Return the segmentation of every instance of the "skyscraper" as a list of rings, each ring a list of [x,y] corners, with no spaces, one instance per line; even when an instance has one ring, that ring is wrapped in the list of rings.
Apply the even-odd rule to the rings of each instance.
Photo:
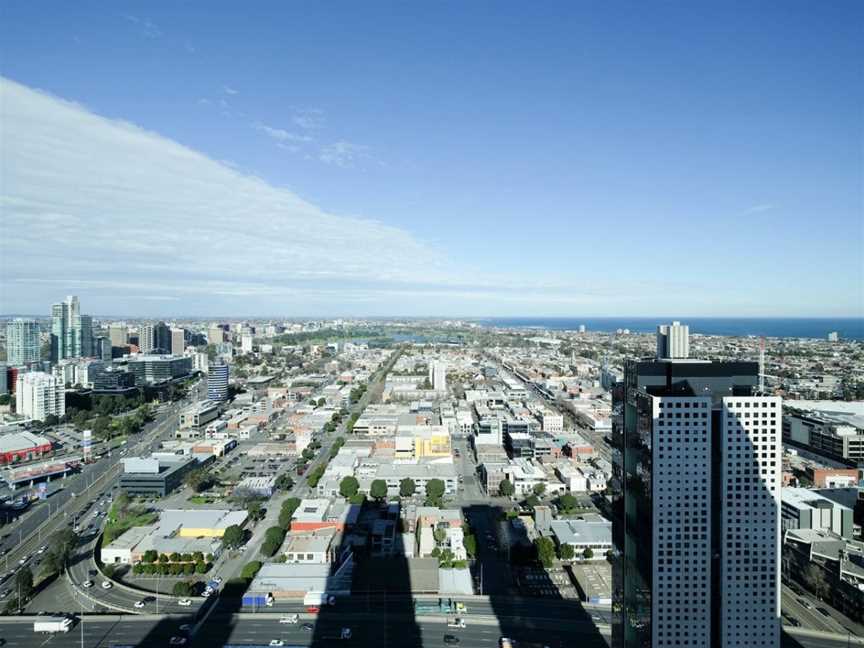
[[[181,328],[170,328],[170,337],[171,341],[170,346],[170,351],[172,355],[182,355],[185,350],[185,330]]]
[[[228,398],[229,366],[223,362],[210,365],[208,373],[207,381],[208,399],[218,401],[226,400]]]
[[[685,359],[689,357],[689,326],[682,325],[679,321],[674,321],[668,325],[659,325],[657,328],[657,359]]]
[[[154,353],[161,354],[166,354],[171,353],[172,342],[170,328],[162,321],[156,323],[143,325],[140,329],[138,345],[141,353],[148,354]]]
[[[124,324],[111,324],[109,327],[109,335],[112,346],[119,347],[125,347],[128,343],[128,327]]]
[[[758,364],[753,362],[712,362],[677,358],[626,362],[623,382],[614,389],[613,439],[617,449],[614,465],[613,538],[616,548],[613,564],[613,647],[626,648],[780,646],[780,548],[781,398],[757,396]]]
[[[20,373],[17,377],[16,394],[16,412],[29,419],[43,421],[50,413],[61,418],[65,413],[65,393],[62,383],[56,378],[50,374],[41,372]]]
[[[444,362],[437,360],[432,360],[429,365],[428,380],[434,390],[441,391],[446,391],[446,365]]]
[[[7,323],[6,343],[7,355],[7,362],[14,366],[26,365],[40,361],[40,326],[36,320],[30,319],[17,318]]]
[[[93,355],[93,345],[92,318],[88,315],[81,315],[79,302],[77,296],[69,296],[62,302],[56,303],[52,306],[51,359],[54,363],[64,358],[89,357]]]

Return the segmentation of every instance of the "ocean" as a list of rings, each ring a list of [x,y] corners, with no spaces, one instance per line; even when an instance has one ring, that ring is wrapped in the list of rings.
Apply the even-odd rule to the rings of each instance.
[[[677,320],[689,326],[691,333],[713,335],[818,338],[826,339],[829,332],[837,331],[841,339],[864,340],[864,318],[706,318],[660,317],[654,318],[616,317],[556,318],[515,317],[511,318],[491,318],[475,320],[485,325],[509,328],[540,328],[552,330],[578,330],[579,326],[584,324],[588,331],[611,332],[625,328],[635,333],[654,333],[657,325]]]

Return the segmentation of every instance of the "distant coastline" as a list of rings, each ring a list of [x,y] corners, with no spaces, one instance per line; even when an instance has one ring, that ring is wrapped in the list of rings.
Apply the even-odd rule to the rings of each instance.
[[[650,333],[655,331],[657,324],[677,319],[689,325],[691,334],[735,336],[758,336],[826,339],[828,333],[836,331],[843,340],[864,340],[864,318],[762,318],[636,317],[539,318],[521,317],[507,318],[487,318],[473,320],[485,325],[506,328],[539,328],[551,330],[578,330],[580,325],[585,325],[587,331],[604,332],[614,332],[620,329],[628,329],[634,333]]]

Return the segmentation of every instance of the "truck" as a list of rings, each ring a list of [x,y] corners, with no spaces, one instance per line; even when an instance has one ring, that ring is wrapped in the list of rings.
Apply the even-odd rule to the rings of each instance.
[[[425,614],[436,613],[446,614],[451,612],[453,608],[451,600],[439,598],[438,600],[424,601],[416,598],[414,602],[415,613],[420,614]]]
[[[303,605],[308,608],[319,608],[325,605],[329,605],[331,606],[335,604],[335,597],[324,592],[316,591],[311,591],[306,593],[303,600]]]
[[[73,623],[72,619],[65,617],[48,617],[34,621],[34,632],[45,633],[56,633],[60,632],[65,633],[71,629]]]

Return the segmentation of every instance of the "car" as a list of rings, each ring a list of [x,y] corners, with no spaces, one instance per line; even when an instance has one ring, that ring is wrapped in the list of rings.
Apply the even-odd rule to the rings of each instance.
[[[40,547],[37,552],[39,555],[43,554],[47,549],[47,545],[44,545]]]
[[[310,623],[306,623],[302,624],[301,628],[306,631],[311,631],[314,629],[314,625]],[[7,592],[8,594],[8,589]]]
[[[141,609],[145,607],[145,602],[142,600],[141,600],[134,603],[134,607],[137,609]]]
[[[459,638],[454,635],[450,634],[446,634],[443,638],[443,642],[448,645],[455,645],[460,643]]]
[[[27,562],[27,558],[23,558],[19,559],[18,563],[23,566]]]
[[[830,614],[826,608],[820,606],[816,608],[817,611],[824,616],[830,618]]]
[[[103,589],[107,590],[112,588],[112,583],[108,581],[103,581],[101,585],[102,589]]]
[[[274,639],[269,642],[269,646],[274,647],[281,647],[285,645],[283,640],[279,639]]]
[[[345,627],[341,629],[341,631],[340,638],[344,640],[351,639],[352,633],[351,629],[346,627]]]
[[[87,580],[81,585],[85,588],[89,588],[93,587],[94,583],[92,580]]]
[[[191,599],[185,598],[184,599],[180,599],[177,604],[183,607],[188,607],[192,605],[192,603]]]
[[[217,584],[217,585],[222,583],[223,582],[223,578],[218,576],[211,578],[212,582],[213,582]]]
[[[180,625],[178,628],[179,631],[187,633],[191,631],[192,629],[192,625],[187,623]]]
[[[814,607],[810,602],[803,598],[798,597],[800,598],[797,599],[802,606],[809,610],[813,610],[815,608]]]
[[[176,636],[172,636],[169,640],[169,645],[174,646],[180,646],[185,645],[187,641],[185,637]]]
[[[789,624],[793,626],[794,627],[800,627],[801,623],[797,618],[787,614],[786,618]]]
[[[279,621],[280,624],[297,624],[299,620],[299,614],[293,614],[288,616],[282,616]]]

